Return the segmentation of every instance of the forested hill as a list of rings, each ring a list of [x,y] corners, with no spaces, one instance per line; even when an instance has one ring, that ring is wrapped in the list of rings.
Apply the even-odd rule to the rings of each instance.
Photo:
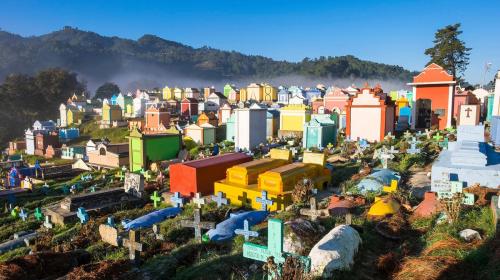
[[[39,36],[24,37],[0,30],[0,79],[11,73],[33,74],[40,70],[53,67],[60,67],[77,73],[87,79],[104,82],[128,71],[152,72],[157,71],[164,71],[174,76],[228,81],[241,78],[268,78],[291,74],[297,74],[306,76],[336,78],[353,78],[409,81],[413,74],[402,67],[360,60],[353,56],[323,57],[316,59],[306,59],[297,63],[278,61],[261,56],[247,55],[234,51],[223,51],[207,47],[195,48],[151,35],[145,35],[136,40],[102,36],[93,32],[82,31],[74,28],[66,27],[61,30]]]

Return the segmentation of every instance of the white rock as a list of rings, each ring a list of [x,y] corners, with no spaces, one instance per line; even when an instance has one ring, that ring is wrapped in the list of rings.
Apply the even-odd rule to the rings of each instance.
[[[465,229],[461,231],[460,230],[459,236],[463,239],[468,242],[475,240],[481,240],[481,236],[480,236],[479,232],[476,231],[471,229]]]
[[[321,276],[325,278],[331,278],[334,270],[342,270],[349,269],[354,262],[354,257],[358,250],[359,246],[362,242],[358,232],[348,225],[341,225],[334,228],[319,241],[313,248],[309,254],[311,261],[311,271],[314,276]]]

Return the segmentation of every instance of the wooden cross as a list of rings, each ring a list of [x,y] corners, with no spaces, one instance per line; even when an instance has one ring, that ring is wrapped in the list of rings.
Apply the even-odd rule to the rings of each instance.
[[[243,235],[246,242],[247,241],[249,240],[249,237],[257,237],[259,236],[258,232],[254,231],[251,231],[247,219],[245,219],[243,229],[236,229],[234,234]]]
[[[27,217],[28,217],[28,213],[23,209],[22,208],[19,214],[19,217],[24,221],[26,221]]]
[[[269,219],[268,224],[267,247],[259,244],[254,244],[246,241],[243,245],[243,257],[267,263],[270,260],[279,266],[277,273],[281,274],[282,265],[285,263],[286,257],[291,256],[296,258],[301,262],[305,272],[309,272],[310,268],[311,260],[310,258],[291,254],[283,251],[284,229],[284,225],[282,221],[278,219]],[[275,275],[274,271],[269,271],[268,275],[268,279],[278,279],[279,275]]]
[[[200,192],[199,192],[197,193],[196,193],[192,200],[193,203],[197,205],[197,208],[201,208],[203,204],[204,206],[205,204],[205,199],[202,197]]]
[[[245,206],[249,204],[250,203],[248,197],[247,192],[243,192],[242,195],[237,197],[239,201],[241,201],[242,206]]]
[[[256,199],[257,203],[260,203],[261,205],[261,210],[266,211],[267,211],[267,205],[272,206],[274,202],[273,201],[272,199],[268,199],[267,196],[267,191],[262,191],[262,197],[257,197]]]
[[[468,108],[464,111],[468,114],[466,114],[466,118],[470,118],[470,112],[474,111],[470,108]]]
[[[310,208],[308,209],[306,208],[300,209],[300,213],[301,215],[310,216],[312,221],[318,220],[316,219],[319,217],[324,217],[329,215],[329,213],[327,209],[318,209],[316,199],[315,197],[311,197],[310,202]]]
[[[170,199],[170,200],[174,205],[176,207],[182,207],[184,203],[184,199],[181,197],[179,192],[175,192],[173,196]]]
[[[44,227],[48,229],[49,229],[53,228],[53,224],[51,223],[51,219],[49,215],[45,216],[45,222],[43,224]]]
[[[154,191],[153,195],[149,197],[153,201],[154,207],[155,208],[157,208],[158,207],[160,202],[161,202],[161,196],[159,196],[157,191]]]
[[[89,216],[85,209],[83,207],[79,207],[77,211],[77,216],[80,220],[82,224],[84,224],[88,222],[89,218]]]
[[[195,234],[196,239],[200,242],[202,242],[202,229],[214,229],[215,227],[215,223],[213,222],[202,222],[201,219],[201,209],[195,209],[194,212],[194,219],[193,221],[189,220],[181,220],[181,226],[184,227],[189,227],[194,228]]]
[[[123,241],[123,245],[129,249],[129,258],[132,262],[137,263],[141,262],[140,261],[140,254],[143,250],[143,245],[140,241],[140,231],[130,230],[129,233],[129,239],[124,239]]]
[[[41,210],[41,208],[37,207],[35,210],[34,215],[36,219],[36,220],[41,221],[43,218],[43,214]]]
[[[213,202],[214,200],[217,204],[217,207],[221,207],[222,205],[226,205],[228,204],[228,200],[225,198],[223,197],[225,196],[220,190],[217,194],[217,196],[213,195],[211,197]]]

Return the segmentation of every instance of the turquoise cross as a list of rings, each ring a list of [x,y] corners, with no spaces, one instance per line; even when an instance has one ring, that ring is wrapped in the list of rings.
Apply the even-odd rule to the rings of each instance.
[[[36,220],[41,221],[42,221],[44,215],[43,214],[40,207],[37,207],[35,210],[34,215],[36,219]]]
[[[83,207],[79,207],[77,211],[77,216],[80,220],[81,223],[84,224],[88,222],[89,218],[89,216],[85,209]]]

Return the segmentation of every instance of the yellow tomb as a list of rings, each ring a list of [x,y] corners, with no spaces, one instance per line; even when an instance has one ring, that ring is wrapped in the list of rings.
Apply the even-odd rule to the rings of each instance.
[[[301,104],[291,104],[280,109],[280,125],[279,136],[296,136],[301,137],[304,129],[304,123],[311,121],[311,111],[309,107],[305,105]]]
[[[395,179],[391,180],[391,185],[389,186],[383,186],[383,187],[382,191],[388,193],[395,193],[397,190],[398,184],[398,180],[393,180]]]
[[[382,198],[380,197],[375,197],[375,201],[374,203],[370,208],[368,212],[368,217],[373,218],[382,218],[391,215],[396,214],[399,210],[400,206],[398,202],[393,199],[389,197]]]
[[[256,201],[256,198],[262,197],[262,191],[267,191],[267,198],[275,201],[270,208],[271,211],[279,210],[283,210],[292,203],[291,194],[297,181],[305,177],[312,179],[316,188],[323,189],[329,182],[331,177],[329,170],[324,167],[325,163],[325,155],[316,153],[304,153],[304,163],[291,163],[291,153],[287,150],[271,149],[271,159],[260,159],[234,166],[227,170],[227,178],[215,183],[214,192],[223,192],[233,205],[245,205],[250,206],[254,209],[261,209],[261,204]]]

